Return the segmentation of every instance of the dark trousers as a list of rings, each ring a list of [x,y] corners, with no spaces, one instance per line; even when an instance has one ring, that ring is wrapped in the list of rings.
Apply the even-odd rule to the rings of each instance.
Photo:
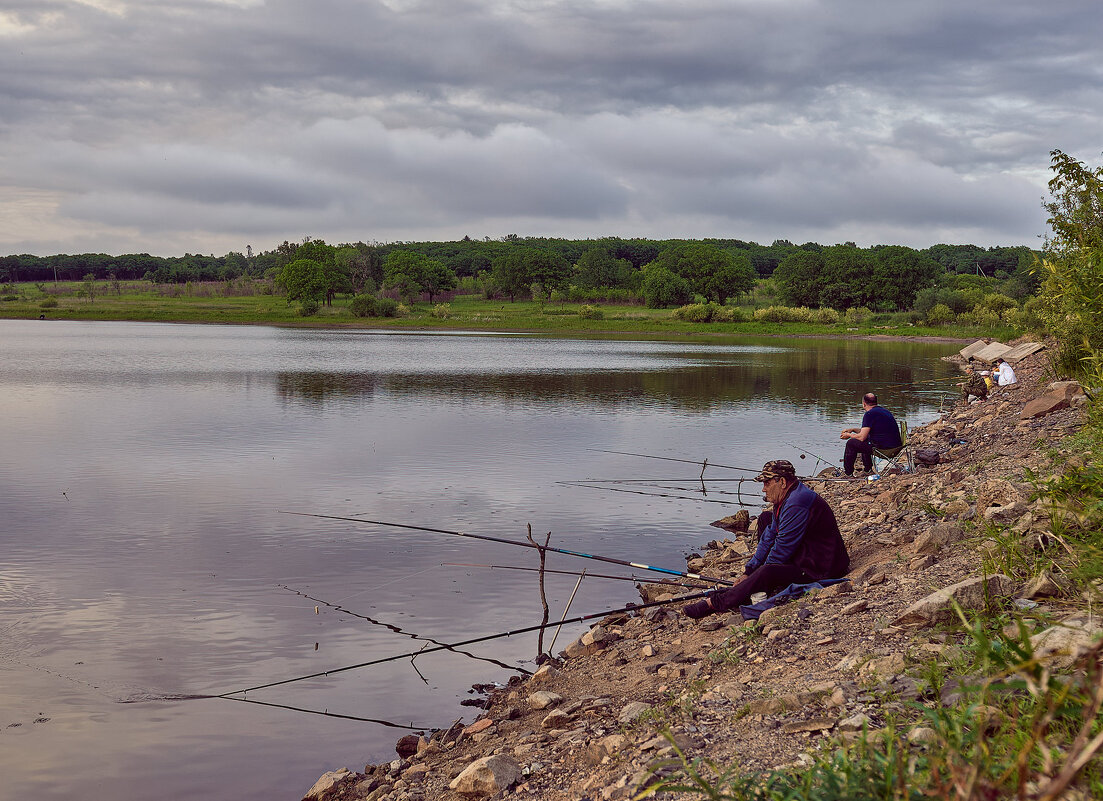
[[[864,469],[868,472],[872,472],[873,467],[872,454],[873,445],[868,439],[864,442],[855,438],[851,438],[846,440],[843,462],[845,475],[852,475],[857,455],[861,453]]]
[[[711,597],[712,606],[715,611],[727,611],[736,609],[740,606],[750,604],[751,595],[758,592],[766,592],[769,597],[793,583],[808,583],[815,580],[806,575],[799,567],[789,564],[766,564],[755,570],[731,588],[718,592]]]

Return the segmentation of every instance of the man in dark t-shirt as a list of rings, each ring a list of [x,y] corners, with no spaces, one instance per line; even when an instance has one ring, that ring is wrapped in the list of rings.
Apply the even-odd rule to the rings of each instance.
[[[889,450],[902,447],[899,428],[894,416],[886,409],[878,405],[876,395],[868,392],[862,399],[864,414],[861,427],[846,429],[840,434],[840,438],[846,440],[843,463],[845,475],[852,476],[857,455],[861,454],[865,471],[873,472],[872,449]]]

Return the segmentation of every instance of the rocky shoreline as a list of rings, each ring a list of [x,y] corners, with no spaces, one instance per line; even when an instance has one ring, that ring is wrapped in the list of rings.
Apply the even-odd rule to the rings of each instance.
[[[1052,548],[1045,505],[1033,499],[1027,471],[1044,472],[1065,438],[1082,427],[1084,395],[1074,382],[1046,383],[1046,354],[1036,352],[1015,365],[1020,383],[998,389],[984,402],[948,409],[937,421],[911,432],[908,446],[937,454],[937,464],[873,480],[814,482],[835,511],[851,556],[851,581],[812,593],[745,623],[740,615],[717,615],[697,622],[682,616],[679,605],[606,618],[524,682],[518,677],[487,695],[485,712],[472,724],[398,740],[394,761],[324,774],[305,796],[313,801],[429,801],[488,797],[569,801],[628,798],[655,780],[657,762],[677,752],[755,771],[808,762],[811,749],[880,728],[912,699],[952,703],[956,683],[948,681],[933,700],[922,676],[924,663],[952,661],[959,648],[953,604],[969,610],[1016,604],[1033,620],[1061,621],[1059,626],[1036,625],[1035,653],[1067,663],[1102,630],[1087,616],[1085,600],[1072,594],[1059,576],[1043,574],[1018,582],[1000,572],[1001,547],[992,530],[1026,548]],[[691,570],[737,575],[753,546],[753,525],[749,534],[730,533],[690,559]],[[640,587],[645,599],[671,592],[668,584]],[[921,741],[925,733],[917,726],[907,736]]]

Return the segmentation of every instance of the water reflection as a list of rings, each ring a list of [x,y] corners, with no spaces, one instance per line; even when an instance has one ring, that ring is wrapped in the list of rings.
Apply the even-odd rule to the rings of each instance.
[[[504,679],[518,667],[532,670],[537,638],[515,637],[464,649],[479,659],[445,651],[364,670],[266,690],[253,705],[164,698],[217,694],[404,652],[414,636],[448,644],[539,622],[543,609],[531,572],[441,565],[447,562],[534,567],[532,553],[506,553],[494,544],[281,515],[278,509],[351,515],[523,539],[528,525],[556,546],[672,568],[683,567],[685,551],[717,535],[707,524],[727,512],[723,485],[687,499],[601,491],[571,483],[586,478],[644,481],[676,489],[700,467],[617,455],[618,450],[741,465],[779,457],[799,462],[799,447],[841,457],[837,430],[860,420],[860,395],[870,388],[914,426],[933,416],[939,402],[926,382],[952,373],[938,358],[954,346],[870,342],[758,339],[718,344],[283,330],[244,327],[0,321],[0,410],[5,455],[0,468],[0,754],[1,796],[68,799],[81,796],[92,776],[99,797],[268,799],[302,792],[325,770],[393,755],[395,729],[374,723],[446,725],[467,711],[459,705],[472,683]],[[591,578],[582,582],[572,608],[584,614],[636,600],[629,582]],[[546,592],[552,609],[563,609],[576,584],[577,560],[549,553]]]

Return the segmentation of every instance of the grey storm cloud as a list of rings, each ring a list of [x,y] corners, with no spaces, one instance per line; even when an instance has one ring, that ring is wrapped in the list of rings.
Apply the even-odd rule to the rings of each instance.
[[[8,0],[0,9],[0,253],[77,251],[224,252],[250,241],[264,248],[305,233],[335,241],[522,235],[728,236],[767,242],[777,238],[927,245],[952,239],[987,244],[1033,244],[1044,230],[1043,197],[1050,149],[1060,148],[1094,164],[1099,154],[1103,60],[1098,52],[1103,16],[1086,0],[889,3],[866,0],[210,0]]]

